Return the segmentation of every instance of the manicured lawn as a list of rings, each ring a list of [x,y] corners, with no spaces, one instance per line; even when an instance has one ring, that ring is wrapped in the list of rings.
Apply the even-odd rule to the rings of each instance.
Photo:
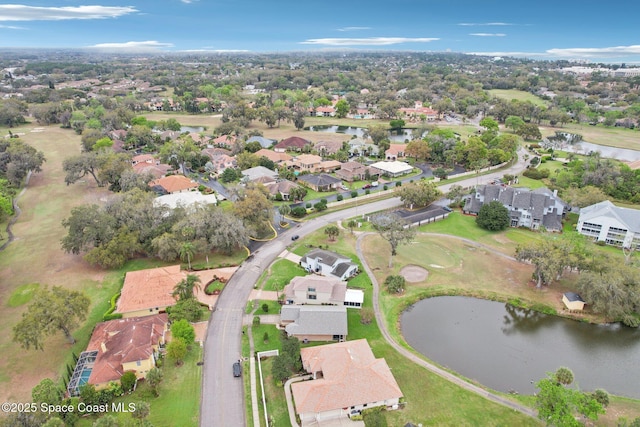
[[[17,307],[25,304],[29,302],[40,287],[39,283],[31,283],[18,286],[13,292],[9,298],[7,305],[10,307]]]
[[[172,362],[164,360],[165,364],[161,367],[164,376],[159,391],[159,397],[154,397],[145,382],[139,383],[136,391],[130,395],[126,395],[115,400],[116,403],[121,402],[126,406],[131,402],[145,401],[151,404],[148,420],[155,426],[169,426],[178,425],[186,427],[199,425],[199,410],[201,387],[202,366],[198,366],[197,362],[202,359],[202,349],[195,343],[181,366],[177,366]],[[91,426],[95,418],[82,418],[77,425],[80,427]],[[130,418],[130,415],[111,413],[111,415],[117,416],[121,422]]]
[[[258,309],[256,310],[255,315],[270,314],[279,314],[281,306],[278,301],[266,300],[259,300],[257,306],[258,304]],[[267,304],[267,310],[266,313],[263,309],[263,304]]]
[[[531,101],[534,105],[544,107],[548,106],[548,102],[539,97],[528,92],[522,91],[515,89],[492,89],[487,92],[492,96],[510,101],[514,99],[521,101]]]
[[[271,274],[267,277],[266,282],[263,286],[263,290],[273,291],[277,290],[282,291],[285,285],[287,285],[292,278],[298,276],[303,276],[307,274],[304,269],[292,261],[285,259],[279,259],[270,268]]]

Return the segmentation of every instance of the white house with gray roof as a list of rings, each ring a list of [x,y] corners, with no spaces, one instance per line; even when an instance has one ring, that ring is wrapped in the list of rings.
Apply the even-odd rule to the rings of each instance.
[[[358,266],[349,258],[331,251],[320,249],[314,249],[301,258],[300,264],[306,271],[311,272],[325,276],[331,276],[339,278],[341,280],[345,280],[357,274],[358,270]]]
[[[484,204],[493,201],[499,201],[508,209],[512,227],[525,227],[536,230],[543,226],[548,230],[555,231],[562,231],[562,221],[566,206],[564,202],[557,197],[557,192],[553,192],[546,188],[540,188],[532,191],[526,188],[515,188],[496,185],[481,185],[470,195],[466,197],[463,213],[477,215]]]
[[[296,337],[302,341],[345,341],[348,332],[347,311],[346,306],[342,305],[335,306],[331,305],[283,305],[281,311],[281,323],[289,337]]]
[[[597,241],[602,241],[609,245],[618,246],[640,250],[640,210],[618,207],[609,201],[604,201],[581,209],[577,227],[578,232]]]

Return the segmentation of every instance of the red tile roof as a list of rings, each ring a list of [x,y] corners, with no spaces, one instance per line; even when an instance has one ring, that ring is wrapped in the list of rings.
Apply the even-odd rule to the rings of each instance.
[[[310,381],[298,382],[291,385],[297,413],[317,413],[398,398],[402,397],[402,393],[387,364],[384,359],[376,359],[365,339],[320,346],[303,348],[301,354],[303,365],[306,371],[311,373],[322,372],[322,378]]]
[[[285,139],[276,144],[273,148],[286,148],[284,149],[291,148],[302,149],[306,144],[310,144],[310,141],[297,136],[293,136]]]
[[[198,187],[198,184],[194,182],[188,178],[182,175],[171,175],[154,180],[149,183],[150,187],[158,186],[162,187],[167,193],[171,193],[178,192]]]
[[[125,363],[146,360],[150,358],[154,351],[154,347],[164,340],[164,334],[168,320],[167,314],[158,314],[153,316],[128,318],[99,323],[95,328],[86,350],[98,352],[89,380],[90,384],[100,384],[112,381],[118,381],[124,372],[121,364]]]
[[[180,265],[163,267],[129,272],[126,275],[120,297],[117,304],[116,313],[125,313],[160,307],[164,308],[175,304],[176,300],[172,295],[175,285],[181,280],[186,278],[186,273],[180,271]]]

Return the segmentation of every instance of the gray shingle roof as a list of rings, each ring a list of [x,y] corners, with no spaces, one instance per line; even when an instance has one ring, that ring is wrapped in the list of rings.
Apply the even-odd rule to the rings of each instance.
[[[341,180],[326,174],[320,174],[318,175],[302,175],[298,177],[298,180],[306,182],[319,187],[323,186],[336,184],[341,182]]]
[[[584,301],[581,297],[581,296],[576,293],[572,292],[567,292],[563,295],[567,298],[567,300],[571,302],[578,301],[584,302]]]
[[[344,262],[339,264],[338,264],[331,273],[333,275],[337,277],[342,277],[343,274],[351,267],[356,265],[356,264],[349,262]]]
[[[345,306],[324,306],[304,305],[300,306],[288,305],[283,305],[281,312],[281,321],[294,321],[286,326],[285,329],[290,335],[347,335],[348,330],[347,315],[347,310]]]

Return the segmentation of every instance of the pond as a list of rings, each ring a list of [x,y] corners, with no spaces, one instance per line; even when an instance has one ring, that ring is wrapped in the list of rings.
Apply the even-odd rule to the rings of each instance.
[[[604,389],[613,394],[640,399],[640,331],[617,324],[607,325],[595,325],[547,315],[498,302],[466,297],[448,296],[425,299],[413,305],[401,314],[401,330],[407,342],[418,351],[430,359],[488,387],[498,391],[532,394],[536,391],[534,383],[543,378],[547,372],[555,372],[559,366],[569,367],[574,373],[577,385],[584,390]]]
[[[636,150],[612,147],[587,142],[582,140],[582,136],[571,133],[556,131],[556,135],[549,137],[543,141],[541,145],[546,148],[552,148],[586,155],[592,152],[599,152],[603,158],[611,158],[630,161],[640,160],[640,151]]]
[[[181,126],[180,131],[182,133],[186,132],[193,133],[199,133],[204,131],[204,127],[200,126]]]
[[[319,125],[317,126],[311,126],[304,129],[306,130],[318,132],[337,133],[342,133],[348,135],[354,135],[362,139],[365,134],[367,129],[366,128],[345,126],[331,125]],[[413,129],[404,128],[397,132],[389,132],[389,141],[400,143],[413,139]]]

